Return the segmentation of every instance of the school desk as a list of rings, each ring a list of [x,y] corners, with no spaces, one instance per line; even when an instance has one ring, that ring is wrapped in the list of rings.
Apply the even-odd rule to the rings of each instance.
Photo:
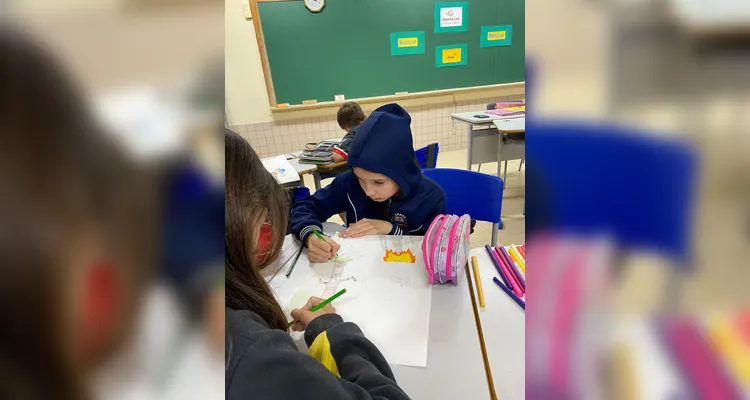
[[[525,399],[525,313],[514,301],[493,282],[493,277],[500,278],[494,265],[484,247],[470,249],[469,260],[471,264],[471,256],[476,256],[484,294],[485,308],[478,309],[489,362],[495,389],[498,398],[509,399]],[[477,298],[477,308],[479,303],[477,290],[475,285],[474,291]],[[474,277],[472,268],[470,268],[473,283]]]
[[[324,174],[347,164],[346,160],[342,161],[323,164],[318,164],[317,169],[313,174],[315,186],[316,191],[321,189],[321,173]]]
[[[702,36],[708,35],[750,33],[750,5],[747,1],[729,0],[697,1],[693,0],[669,0],[667,7],[669,14],[675,22],[693,34]]]
[[[432,296],[427,363],[427,368],[390,365],[398,383],[413,400],[456,399],[489,399],[490,396],[472,308],[467,279],[464,279],[457,287],[450,284],[433,286]],[[325,233],[330,234],[343,230],[342,226],[326,222],[323,227]],[[523,355],[523,345],[515,351]],[[503,398],[514,399],[524,397],[503,396]],[[306,260],[306,253],[300,258]],[[523,372],[523,358],[520,365]]]
[[[513,119],[506,116],[502,116],[487,114],[483,111],[455,113],[451,114],[452,119],[466,124],[467,128],[467,141],[468,145],[467,154],[467,170],[471,170],[471,165],[492,162],[498,162],[497,176],[501,177],[501,170],[500,165],[501,161],[520,159],[524,158],[524,147],[522,143],[517,143],[514,141],[503,144],[502,139],[505,135],[499,134],[495,127],[494,120],[500,120]],[[476,115],[485,115],[489,118],[477,118]],[[514,118],[521,119],[525,122],[524,116]]]
[[[504,150],[506,147],[511,151],[515,152],[522,151],[520,157],[523,163],[525,156],[525,138],[520,134],[525,134],[525,117],[520,118],[500,119],[493,120],[493,124],[499,133],[506,138],[513,138],[516,140],[508,142],[504,140],[499,141],[498,146],[498,160],[515,159],[518,158],[506,158],[509,157],[517,157],[518,154],[505,155]],[[506,181],[507,171],[507,161],[506,161],[503,174],[503,180]],[[500,167],[498,162],[498,173]]]
[[[314,164],[308,164],[300,163],[298,158],[293,158],[288,160],[291,165],[297,172],[300,176],[300,181],[296,182],[294,186],[304,186],[304,181],[303,176],[308,174],[312,174],[315,178],[318,167]]]

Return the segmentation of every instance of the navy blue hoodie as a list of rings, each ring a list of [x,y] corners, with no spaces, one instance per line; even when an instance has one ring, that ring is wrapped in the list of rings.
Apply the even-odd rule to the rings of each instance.
[[[394,225],[389,235],[424,235],[433,219],[438,215],[446,212],[445,193],[436,183],[423,175],[414,160],[413,140],[410,127],[411,117],[399,104],[388,104],[377,109],[361,124],[350,148],[348,161],[349,167],[359,167],[369,171],[382,174],[393,180],[400,188],[400,192],[385,202],[375,202],[366,195],[353,172],[349,170],[336,177],[332,183],[306,199],[295,204],[292,211],[292,233],[304,242],[313,229],[322,230],[322,222],[339,213],[346,212],[347,226],[363,219],[387,220]]]

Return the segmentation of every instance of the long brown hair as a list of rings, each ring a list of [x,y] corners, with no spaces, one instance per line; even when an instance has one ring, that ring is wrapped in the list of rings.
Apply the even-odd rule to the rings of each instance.
[[[40,42],[9,27],[0,29],[0,117],[0,213],[0,271],[3,277],[0,287],[0,381],[0,398],[56,398],[85,399],[90,397],[83,375],[98,361],[104,361],[132,327],[137,302],[153,269],[155,230],[149,228],[154,220],[151,195],[137,168],[110,139],[91,114],[87,103],[70,77]],[[114,268],[124,296],[116,321],[89,359],[81,360],[77,348],[71,348],[71,336],[79,332],[78,321],[73,319],[80,305],[70,300],[80,293],[78,270],[84,267],[71,261],[71,254],[91,235],[103,261]]]
[[[285,193],[273,177],[264,167],[256,153],[247,141],[231,130],[225,128],[225,172],[226,176],[225,211],[225,302],[227,307],[237,310],[248,310],[256,313],[272,328],[284,330],[288,329],[285,315],[260,271],[262,265],[269,260],[277,258],[282,246],[286,231],[289,208]],[[271,227],[271,236],[269,248],[260,261],[257,260],[256,243],[261,227],[258,222],[262,216]]]

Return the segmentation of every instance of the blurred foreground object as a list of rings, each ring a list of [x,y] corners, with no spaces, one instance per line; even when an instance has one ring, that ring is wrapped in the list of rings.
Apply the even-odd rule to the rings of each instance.
[[[204,76],[179,88],[176,81],[159,88],[152,84],[135,84],[102,101],[87,99],[49,53],[70,47],[49,48],[21,32],[4,26],[0,34],[0,206],[0,261],[3,277],[0,287],[0,325],[0,398],[41,398],[200,399],[223,398],[223,333],[223,322],[212,305],[221,289],[223,233],[212,234],[205,226],[223,227],[223,152],[210,138],[220,138],[222,108],[216,104],[216,89],[207,101],[193,101]],[[217,243],[221,244],[186,262],[179,261],[186,243],[172,240],[173,246],[165,247],[164,235],[180,223],[179,235],[192,235],[196,243]],[[197,177],[198,185],[184,184],[187,170]],[[202,219],[191,224],[190,215],[199,215]],[[109,58],[100,53],[103,64]]]
[[[530,296],[527,305],[527,391],[529,399],[597,398],[608,389],[599,372],[601,359],[607,350],[611,307],[609,290],[613,288],[628,256],[635,252],[651,252],[661,254],[671,261],[673,274],[665,291],[665,304],[673,309],[679,305],[679,283],[692,267],[691,239],[696,195],[697,154],[691,146],[680,140],[656,138],[643,131],[613,124],[531,119],[527,127],[529,141],[526,153],[527,167],[527,229],[528,287],[540,296]]]

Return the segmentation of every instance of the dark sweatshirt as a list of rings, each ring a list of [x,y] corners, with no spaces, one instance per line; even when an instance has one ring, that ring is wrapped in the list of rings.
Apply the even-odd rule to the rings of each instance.
[[[338,145],[333,147],[333,152],[341,156],[346,160],[348,157],[349,150],[358,130],[360,125],[356,125],[349,130]]]
[[[305,339],[309,349],[309,355],[298,351],[292,339],[286,332],[271,328],[254,312],[226,309],[227,340],[226,344],[225,399],[230,400],[273,399],[308,399],[312,400],[351,399],[405,399],[409,398],[398,386],[387,362],[380,352],[362,333],[354,323],[344,322],[338,314],[327,314],[314,319],[306,328]]]
[[[348,165],[384,175],[395,181],[401,190],[397,195],[384,202],[375,202],[366,195],[353,172],[348,171],[336,177],[332,183],[304,200],[295,204],[292,210],[292,233],[303,241],[314,229],[321,230],[323,221],[338,213],[346,212],[347,226],[364,218],[389,221],[393,224],[390,235],[424,235],[435,216],[446,213],[445,193],[435,182],[424,176],[414,161],[413,137],[410,128],[410,115],[398,104],[388,104],[377,109],[359,126],[348,153]]]

